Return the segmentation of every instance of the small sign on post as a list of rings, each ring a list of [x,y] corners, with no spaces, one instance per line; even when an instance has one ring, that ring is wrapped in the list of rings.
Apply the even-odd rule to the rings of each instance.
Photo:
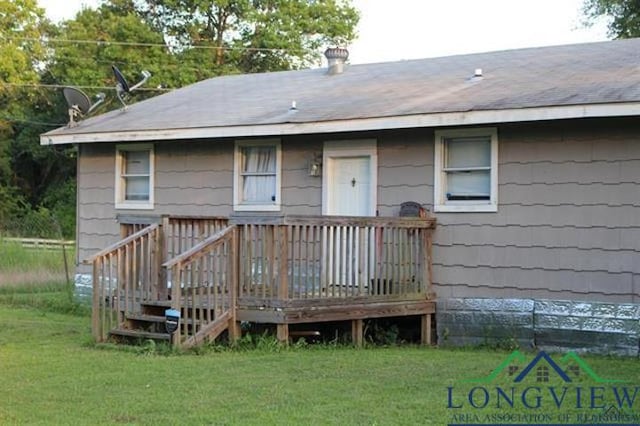
[[[180,316],[180,311],[172,309],[166,309],[165,312],[165,326],[166,330],[169,334],[173,334],[177,330],[179,326]]]

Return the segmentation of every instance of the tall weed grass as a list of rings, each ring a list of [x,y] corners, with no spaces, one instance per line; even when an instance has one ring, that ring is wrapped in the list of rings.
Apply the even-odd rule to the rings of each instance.
[[[11,307],[34,308],[42,311],[72,314],[88,315],[90,309],[74,300],[73,293],[73,283],[67,280],[65,270],[64,257],[61,250],[41,250],[24,248],[19,244],[0,240],[0,304]],[[71,274],[73,266],[71,262],[75,253],[71,250],[66,253]]]
[[[66,282],[64,254],[61,250],[41,250],[24,248],[20,244],[0,239],[0,288],[6,287],[25,286],[35,287],[40,286],[47,287],[54,283]],[[72,260],[74,256],[73,250],[66,249],[66,256],[70,273],[73,269]]]

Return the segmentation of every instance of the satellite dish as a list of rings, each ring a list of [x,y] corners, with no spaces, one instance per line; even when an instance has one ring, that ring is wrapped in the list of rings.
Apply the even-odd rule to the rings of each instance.
[[[117,84],[120,85],[120,91],[122,91],[126,93],[130,93],[130,89],[128,83],[123,75],[118,68],[114,65],[112,65],[112,69],[116,79]]]
[[[75,120],[89,114],[99,105],[104,102],[105,96],[102,92],[96,95],[97,101],[92,106],[90,99],[85,93],[78,89],[73,87],[65,87],[63,90],[63,94],[68,105],[69,119],[68,127],[73,127],[77,124]]]
[[[137,89],[145,83],[152,75],[147,71],[142,70],[142,80],[132,86],[129,85],[126,79],[120,70],[114,65],[112,65],[112,69],[116,80],[116,93],[118,98],[123,105],[123,109],[126,109],[127,105],[125,102],[124,97]]]

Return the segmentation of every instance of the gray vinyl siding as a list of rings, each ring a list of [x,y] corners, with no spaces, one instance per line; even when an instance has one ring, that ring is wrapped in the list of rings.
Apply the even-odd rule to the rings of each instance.
[[[434,280],[438,297],[546,298],[640,303],[640,165],[640,126],[631,119],[615,120],[591,120],[498,126],[499,152],[499,205],[497,213],[437,213],[438,224],[434,238]],[[233,209],[233,140],[165,142],[155,144],[155,210],[114,210],[114,144],[81,145],[78,171],[79,259],[83,259],[119,239],[119,226],[115,220],[117,214],[163,215],[230,215]],[[399,131],[369,132],[363,134],[296,136],[282,138],[282,214],[320,214],[322,210],[322,178],[308,176],[308,161],[321,154],[324,140],[375,138],[378,146],[378,213],[384,216],[396,216],[403,201],[416,201],[433,210],[433,180],[434,133],[431,128]]]
[[[434,247],[434,273],[439,297],[545,298],[621,302],[640,302],[640,264],[638,255],[640,230],[640,144],[638,138],[640,128],[629,120],[610,121],[572,121],[543,125],[515,125],[499,127],[499,208],[497,213],[467,214],[437,214],[438,222]]]

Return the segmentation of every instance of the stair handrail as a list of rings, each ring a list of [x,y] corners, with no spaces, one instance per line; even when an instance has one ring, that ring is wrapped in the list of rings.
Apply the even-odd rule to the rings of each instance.
[[[236,225],[230,225],[207,238],[186,251],[162,264],[167,272],[171,271],[171,308],[178,310],[182,308],[188,311],[188,305],[186,302],[182,307],[180,294],[181,290],[181,272],[187,269],[190,265],[228,241],[233,244]],[[216,329],[224,322],[224,328],[226,328],[230,322],[235,322],[235,312],[236,308],[235,293],[236,279],[232,279],[229,283],[230,301],[222,317],[216,318],[203,329],[191,336],[186,335],[182,336],[182,331],[186,330],[186,326],[184,322],[172,335],[172,343],[177,346],[185,345],[190,347],[194,344],[203,336]],[[236,258],[234,253],[230,253],[233,257],[230,260],[232,265],[236,264]],[[236,272],[230,271],[233,277]],[[194,307],[197,304],[192,300]],[[227,318],[232,318],[228,322]],[[235,270],[235,266],[231,267]]]
[[[88,258],[83,260],[83,264],[91,264],[98,258],[104,256],[125,246],[133,241],[154,231],[159,228],[160,224],[153,224],[111,245]]]
[[[165,268],[169,269],[178,264],[185,264],[197,259],[200,256],[204,254],[204,250],[217,243],[221,243],[226,236],[235,229],[236,225],[230,225],[207,238],[186,251],[177,256],[174,257],[161,265]]]

